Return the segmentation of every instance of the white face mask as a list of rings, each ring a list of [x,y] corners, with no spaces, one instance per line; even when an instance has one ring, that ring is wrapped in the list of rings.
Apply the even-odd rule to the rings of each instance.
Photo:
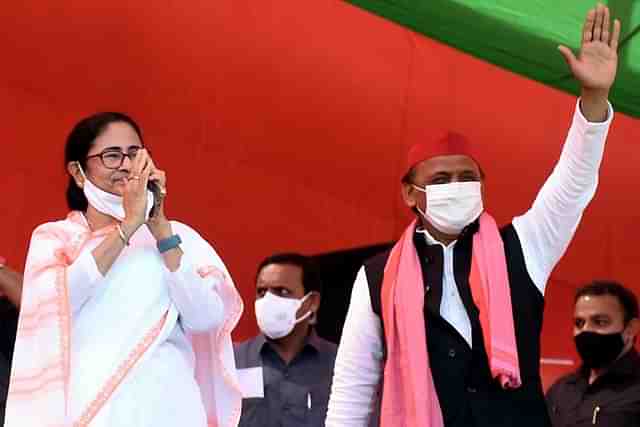
[[[79,169],[84,179],[83,191],[89,203],[93,208],[102,213],[110,216],[120,221],[125,220],[125,213],[123,205],[123,197],[106,192],[95,185],[88,179],[79,163],[78,164]],[[150,211],[153,207],[153,194],[147,189],[147,201],[145,221],[148,220]]]
[[[468,225],[477,219],[483,213],[483,204],[481,188],[481,183],[477,181],[471,182],[457,182],[445,184],[433,185],[428,185],[424,189],[415,185],[412,186],[420,191],[425,193],[426,203],[426,212],[423,212],[416,206],[418,210],[428,222],[441,232],[451,235],[457,235]]]
[[[255,301],[255,312],[259,328],[266,336],[272,339],[278,339],[289,335],[293,330],[296,324],[301,322],[313,314],[313,311],[309,311],[299,319],[296,319],[297,312],[306,299],[311,295],[310,293],[301,299],[290,298],[286,298],[275,295],[268,291],[263,297]]]

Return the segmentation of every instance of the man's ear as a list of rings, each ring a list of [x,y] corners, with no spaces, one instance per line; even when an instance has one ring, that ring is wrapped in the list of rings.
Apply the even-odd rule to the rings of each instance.
[[[319,293],[315,291],[312,291],[304,302],[300,308],[297,313],[298,316],[308,312],[313,312],[308,319],[309,324],[313,325],[317,323],[317,315],[321,301],[321,297]]]
[[[76,161],[72,161],[67,164],[67,171],[74,180],[79,188],[83,188],[85,177],[81,169],[80,163]]]
[[[315,313],[317,313],[319,309],[321,301],[321,295],[317,292],[313,291],[311,294],[308,298],[309,302],[308,308]]]
[[[628,337],[627,339],[628,339],[634,342],[634,345],[640,330],[640,319],[636,318],[633,318],[629,323],[626,328],[626,333]]]
[[[417,191],[413,186],[413,185],[409,183],[403,182],[401,185],[401,194],[404,202],[410,209],[414,209],[416,207],[417,203],[415,199],[415,192]]]

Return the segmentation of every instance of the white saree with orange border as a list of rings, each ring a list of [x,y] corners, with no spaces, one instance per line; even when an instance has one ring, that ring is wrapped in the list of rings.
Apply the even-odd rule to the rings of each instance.
[[[155,241],[145,226],[139,228],[105,277],[99,272],[91,252],[113,228],[91,232],[82,214],[72,211],[65,220],[44,224],[33,232],[25,270],[22,302],[6,412],[5,427],[68,426],[116,427],[120,426],[153,427],[236,427],[240,416],[241,395],[237,379],[230,334],[242,312],[242,302],[222,261],[211,246],[191,228],[178,222],[172,222],[173,231],[181,236],[183,253],[180,268],[173,273],[168,270],[156,248]]]

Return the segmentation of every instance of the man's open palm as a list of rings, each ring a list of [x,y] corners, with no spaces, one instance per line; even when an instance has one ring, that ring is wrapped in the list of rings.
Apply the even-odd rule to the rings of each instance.
[[[568,48],[564,46],[558,46],[573,74],[585,89],[608,91],[614,82],[617,70],[618,58],[617,52],[620,35],[620,21],[616,19],[611,26],[609,8],[599,3],[596,8],[590,10],[587,15],[584,26],[581,47],[578,57]]]

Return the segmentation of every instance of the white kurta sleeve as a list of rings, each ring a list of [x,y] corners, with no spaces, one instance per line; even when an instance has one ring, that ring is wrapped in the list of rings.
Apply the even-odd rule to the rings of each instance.
[[[354,284],[350,304],[337,354],[326,422],[326,427],[368,427],[371,414],[375,407],[375,401],[383,370],[383,339],[381,321],[372,309],[365,269],[361,267]]]
[[[568,135],[559,160],[551,174],[538,194],[532,206],[524,215],[514,218],[513,224],[521,243],[526,265],[530,276],[540,291],[544,294],[547,281],[553,269],[564,253],[573,237],[585,209],[594,196],[598,182],[598,172],[603,156],[606,138],[613,116],[613,109],[609,106],[608,119],[601,123],[589,123],[581,112],[578,103]]]
[[[185,328],[193,332],[202,332],[219,327],[224,318],[224,306],[222,300],[218,294],[217,289],[222,280],[221,276],[210,275],[203,277],[200,273],[200,269],[208,267],[215,267],[222,273],[230,278],[229,273],[224,264],[213,248],[195,231],[183,224],[173,222],[174,232],[180,235],[183,241],[182,249],[183,254],[178,270],[172,272],[167,269],[165,273],[171,298],[180,314],[180,321]]]
[[[82,307],[94,294],[97,287],[104,277],[100,272],[91,250],[86,248],[78,257],[67,269],[68,292],[70,308],[72,315],[76,315]]]

